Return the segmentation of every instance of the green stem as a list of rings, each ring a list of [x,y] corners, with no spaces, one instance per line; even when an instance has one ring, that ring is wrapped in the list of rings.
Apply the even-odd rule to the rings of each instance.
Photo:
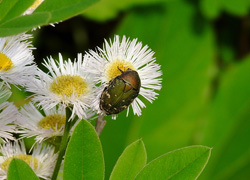
[[[62,137],[61,143],[60,145],[59,152],[57,160],[53,174],[51,180],[56,180],[61,164],[61,163],[63,159],[63,157],[65,153],[68,142],[69,134],[71,126],[71,121],[69,121],[69,119],[71,115],[72,112],[71,111],[69,107],[67,107],[66,110],[66,120],[65,124],[64,133]]]

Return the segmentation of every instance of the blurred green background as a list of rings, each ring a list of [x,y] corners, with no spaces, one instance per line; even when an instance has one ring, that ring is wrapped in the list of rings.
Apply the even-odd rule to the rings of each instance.
[[[127,118],[125,112],[119,115],[118,120],[111,120],[111,116],[106,118],[107,124],[101,135],[106,165],[106,176],[108,177],[117,159],[127,145],[139,138],[144,140],[148,155],[148,162],[162,154],[181,147],[197,144],[213,147],[212,156],[207,166],[199,179],[217,180],[221,179],[240,180],[250,179],[250,59],[249,55],[250,49],[250,0],[203,0],[199,1],[185,0],[102,0],[88,9],[84,14],[58,24],[54,27],[48,26],[34,31],[34,45],[37,49],[33,52],[40,67],[41,61],[48,56],[58,57],[58,52],[62,53],[64,57],[75,58],[79,52],[84,52],[97,46],[103,47],[104,38],[113,40],[114,34],[125,35],[131,38],[136,38],[149,46],[155,52],[155,56],[163,71],[163,77],[162,89],[159,93],[158,99],[152,104],[143,99],[147,106],[142,112],[142,117],[133,116],[131,112]]]

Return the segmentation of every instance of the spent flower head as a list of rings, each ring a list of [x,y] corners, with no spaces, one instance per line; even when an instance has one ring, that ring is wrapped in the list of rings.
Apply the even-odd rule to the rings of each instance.
[[[55,164],[57,156],[58,155],[54,153],[54,148],[50,146],[43,146],[42,144],[38,144],[33,150],[31,154],[27,154],[25,146],[22,140],[21,142],[16,141],[14,142],[8,142],[4,144],[0,145],[0,154],[1,152],[0,161],[0,179],[3,180],[7,178],[7,173],[9,165],[12,159],[15,158],[23,160],[28,164],[39,178],[42,178],[47,180],[51,178]]]
[[[161,77],[162,73],[160,70],[160,65],[154,62],[157,60],[153,57],[154,53],[147,45],[143,46],[142,43],[137,41],[137,39],[130,40],[130,39],[123,36],[121,40],[118,35],[116,35],[112,43],[111,39],[109,43],[106,39],[103,48],[97,48],[97,51],[90,50],[86,56],[88,56],[87,66],[89,72],[96,75],[97,81],[101,83],[98,94],[95,100],[94,105],[95,109],[100,113],[103,113],[99,106],[100,102],[100,97],[105,87],[107,87],[112,80],[127,70],[130,69],[137,72],[139,76],[141,84],[139,95],[140,95],[152,103],[152,101],[156,99],[158,94],[155,90],[161,90]],[[145,108],[145,104],[141,101],[140,96],[135,98],[131,105],[133,110],[134,114],[141,115],[141,108]],[[127,109],[127,116],[129,111],[129,106]],[[115,118],[115,115],[112,116]]]
[[[44,72],[40,71],[38,78],[34,78],[32,82],[27,85],[27,90],[31,92],[35,93],[32,100],[40,106],[45,110],[51,109],[59,105],[60,105],[64,108],[68,107],[72,108],[72,115],[70,119],[72,119],[75,114],[81,119],[83,118],[88,119],[92,114],[90,106],[94,98],[95,92],[95,84],[93,80],[93,76],[91,74],[87,74],[84,68],[83,64],[85,60],[83,59],[82,54],[78,54],[77,61],[76,59],[73,63],[70,59],[64,62],[63,58],[61,54],[59,54],[59,62],[56,62],[51,56],[48,60],[44,62],[44,66],[48,69],[49,73],[45,74]]]

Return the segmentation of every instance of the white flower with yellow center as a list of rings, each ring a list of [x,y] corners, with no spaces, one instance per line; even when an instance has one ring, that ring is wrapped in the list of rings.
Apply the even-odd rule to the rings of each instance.
[[[45,180],[50,179],[51,175],[52,175],[57,157],[57,154],[54,153],[54,148],[49,146],[42,146],[42,144],[37,145],[33,150],[33,151],[30,155],[26,153],[25,145],[24,145],[23,141],[18,142],[18,141],[12,142],[14,143],[8,142],[0,146],[0,179],[3,180],[7,178],[7,173],[9,165],[12,159],[15,158],[20,159],[24,161],[32,168],[36,175],[40,178],[47,179]]]
[[[31,137],[35,136],[35,139],[37,143],[41,143],[43,141],[53,137],[62,136],[63,134],[66,118],[65,113],[65,109],[58,109],[55,107],[51,109],[47,110],[44,111],[44,115],[31,103],[25,105],[23,106],[25,107],[21,108],[20,113],[21,117],[17,120],[17,123],[21,129],[18,133],[21,133],[21,137]]]
[[[103,49],[98,47],[97,52],[92,50],[85,56],[90,56],[87,63],[88,71],[96,75],[98,80],[102,85],[100,86],[98,96],[95,100],[94,107],[98,110],[99,114],[101,111],[99,107],[100,101],[100,96],[104,88],[108,86],[111,80],[122,74],[125,71],[129,69],[136,71],[140,77],[141,85],[139,93],[139,96],[135,98],[131,105],[133,110],[134,114],[141,115],[141,108],[145,108],[145,104],[140,100],[140,95],[152,103],[152,101],[156,99],[158,94],[155,90],[161,90],[161,77],[162,73],[160,70],[160,65],[154,62],[157,60],[153,57],[154,52],[146,46],[142,46],[142,42],[137,42],[137,39],[133,39],[132,41],[124,36],[120,42],[120,38],[117,34],[114,39],[113,44],[110,40],[110,43],[105,40],[105,43]],[[127,116],[129,111],[129,106],[127,110]],[[112,116],[115,118],[116,114]]]
[[[81,119],[83,118],[88,119],[90,114],[90,105],[94,99],[95,89],[95,84],[91,75],[86,73],[86,71],[83,67],[84,59],[82,58],[82,54],[78,54],[77,61],[72,62],[70,59],[64,62],[61,54],[59,54],[59,62],[55,62],[55,61],[52,57],[48,58],[48,61],[45,61],[44,66],[49,70],[49,74],[46,74],[41,71],[40,72],[39,78],[35,79],[27,85],[27,90],[35,94],[32,100],[38,104],[38,106],[42,106],[42,109],[46,110],[51,109],[58,105],[62,105],[62,109],[68,107],[72,108],[72,113],[71,120],[75,114]]]
[[[14,139],[12,134],[11,133],[15,132],[16,128],[16,126],[12,123],[17,120],[15,119],[17,118],[19,113],[17,108],[13,103],[5,102],[0,104],[0,138],[1,138],[6,141],[8,139],[14,140],[12,139]]]
[[[36,67],[34,64],[34,58],[32,54],[32,49],[34,49],[28,40],[29,39],[31,38],[31,35],[26,34],[22,33],[22,34],[0,38],[0,79],[8,83],[19,85],[24,85],[29,81],[28,78],[36,74]]]

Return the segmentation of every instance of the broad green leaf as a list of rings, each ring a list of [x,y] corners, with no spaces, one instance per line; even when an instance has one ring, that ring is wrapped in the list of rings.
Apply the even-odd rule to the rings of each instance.
[[[181,180],[196,180],[199,176],[205,167],[209,159],[211,152],[211,148],[210,148],[203,146],[189,146],[191,147],[187,147],[176,150],[163,155],[157,158],[144,167],[141,171],[136,177],[135,180],[155,179],[164,180],[162,179]]]
[[[146,165],[146,161],[147,157],[146,150],[144,144],[142,140],[137,140],[137,141],[129,145],[123,152],[119,158],[111,174],[110,179],[111,180],[133,180],[140,170]]]
[[[89,179],[94,180],[99,180],[104,179],[104,162],[101,144],[99,139],[93,127],[90,123],[85,120],[81,120],[75,129],[69,142],[66,152],[65,157],[63,174],[64,180],[80,180],[84,179],[89,180]]]
[[[138,117],[133,115],[130,109],[130,114],[126,118],[126,112],[119,114],[117,121],[107,124],[101,137],[106,161],[110,162],[106,167],[106,174],[110,173],[117,159],[126,145],[142,137],[147,149],[148,159],[151,160],[167,151],[194,144],[200,144],[198,133],[200,133],[200,126],[204,121],[202,117],[206,111],[208,102],[210,97],[210,86],[213,79],[215,70],[214,63],[215,58],[214,35],[209,22],[202,20],[199,24],[195,18],[197,14],[197,10],[191,4],[184,1],[173,1],[157,6],[142,7],[134,10],[127,14],[117,28],[116,34],[125,35],[131,39],[136,38],[144,44],[142,45],[147,45],[155,52],[156,62],[161,65],[163,86],[159,93],[158,98],[152,104],[139,95],[139,98],[146,104],[146,108],[142,109],[142,116]],[[114,137],[114,129],[119,130]],[[110,144],[115,144],[116,148],[110,147]]]
[[[0,104],[8,100],[10,97],[12,93],[8,87],[4,85],[4,82],[0,82]]]
[[[84,12],[86,8],[87,8],[98,1],[98,0],[55,0],[46,0],[35,10],[34,14],[44,12],[49,13],[51,14],[51,18],[49,22],[50,23],[58,22],[80,14]]]
[[[214,150],[213,157],[209,166],[207,174],[204,174],[204,179],[225,179],[229,178],[245,167],[249,166],[250,160],[249,153],[250,155],[250,143],[248,140],[250,137],[249,133],[250,129],[250,123],[249,121],[250,113],[249,109],[250,105],[250,75],[249,71],[250,67],[250,57],[247,57],[244,61],[231,67],[221,78],[221,83],[210,110],[207,119],[207,123],[205,127],[202,143],[216,147]],[[249,174],[247,179],[250,178]]]
[[[19,1],[17,0],[4,0],[0,1],[0,13],[1,11],[0,16],[0,21],[6,16],[13,6],[15,6],[15,4]]]
[[[9,16],[13,17],[13,18],[9,19],[2,24],[0,24],[0,37],[5,36],[7,36],[19,33],[30,30],[35,27],[44,25],[48,25],[49,23],[53,23],[62,21],[68,19],[72,17],[80,14],[84,12],[86,8],[98,1],[99,0],[45,0],[31,15],[23,16],[18,16],[14,17],[13,16],[18,14],[19,13],[14,13]],[[5,12],[6,15],[9,12]]]
[[[15,34],[21,33],[29,30],[35,27],[39,27],[38,26],[47,24],[50,18],[50,14],[48,13],[37,13],[33,15],[22,16],[15,18],[12,19],[0,25],[0,37],[3,36],[9,36]]]
[[[3,0],[3,2],[4,3],[0,4],[0,10],[1,14],[0,17],[0,21],[1,25],[4,21],[7,21],[12,18],[18,17],[19,16],[32,5],[35,1],[36,0],[27,0],[23,1],[11,0]],[[2,11],[3,9],[4,13],[2,15]]]
[[[7,180],[27,180],[27,176],[29,180],[39,180],[39,179],[34,172],[27,163],[20,159],[16,159],[14,158],[11,162],[8,168]]]

